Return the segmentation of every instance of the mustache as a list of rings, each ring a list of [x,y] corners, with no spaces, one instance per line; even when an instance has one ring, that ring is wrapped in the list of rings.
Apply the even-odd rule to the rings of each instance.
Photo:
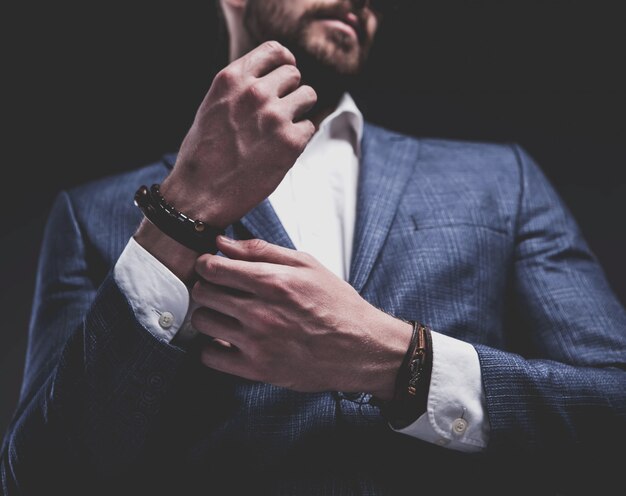
[[[302,24],[307,24],[312,21],[323,19],[334,19],[345,20],[350,13],[356,18],[356,23],[352,24],[356,32],[358,40],[362,44],[368,41],[368,36],[366,28],[367,16],[362,8],[355,8],[349,0],[348,2],[339,2],[333,5],[320,5],[311,7],[301,20]]]

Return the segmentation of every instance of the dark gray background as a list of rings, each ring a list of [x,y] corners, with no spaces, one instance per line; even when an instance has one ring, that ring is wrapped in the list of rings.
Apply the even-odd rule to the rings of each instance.
[[[626,163],[624,75],[624,30],[616,9],[596,3],[546,0],[539,2],[466,1],[413,2],[384,26],[366,80],[356,93],[368,119],[411,135],[520,143],[535,157],[571,208],[621,300],[626,303],[626,265],[621,261],[626,249],[626,181],[622,173]],[[176,148],[184,135],[220,61],[215,49],[215,17],[211,0],[203,5],[199,2],[139,3],[84,2],[74,5],[53,2],[15,6],[4,17],[7,55],[3,58],[3,170],[0,257],[2,336],[0,350],[0,432],[5,429],[17,399],[41,232],[51,201],[60,189],[147,163]]]

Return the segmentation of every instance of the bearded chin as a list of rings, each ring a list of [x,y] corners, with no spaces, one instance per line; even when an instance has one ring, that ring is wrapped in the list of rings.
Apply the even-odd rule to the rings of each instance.
[[[299,45],[289,47],[296,58],[297,66],[301,73],[302,77],[301,83],[311,86],[316,92],[318,96],[318,102],[316,106],[322,107],[328,105],[334,105],[346,91],[351,91],[354,87],[356,80],[357,70],[345,70],[344,66],[339,65],[337,59],[330,59],[324,54],[316,53],[309,48],[304,48]]]
[[[317,108],[335,105],[346,91],[351,91],[364,64],[365,56],[360,51],[364,48],[351,45],[353,41],[343,38],[338,34],[336,39],[327,39],[315,42],[310,35],[310,24],[316,17],[314,11],[302,17],[295,26],[289,26],[288,17],[279,9],[280,5],[266,0],[249,0],[244,22],[249,34],[259,43],[263,41],[273,39],[284,45],[293,53],[302,76],[301,83],[309,85],[315,90],[318,96]]]

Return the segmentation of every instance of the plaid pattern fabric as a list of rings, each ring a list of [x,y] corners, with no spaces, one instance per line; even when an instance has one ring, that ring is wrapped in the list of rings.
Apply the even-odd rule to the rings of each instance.
[[[596,487],[612,475],[610,448],[626,442],[626,313],[608,286],[600,266],[588,248],[570,214],[533,161],[517,146],[409,138],[366,124],[350,282],[370,303],[400,317],[421,320],[437,331],[473,344],[479,354],[492,438],[486,454],[460,454],[391,431],[365,395],[347,396],[336,392],[304,394],[217,373],[199,366],[194,347],[185,350],[159,342],[140,326],[111,276],[111,269],[142,217],[131,201],[138,185],[160,182],[173,164],[172,156],[157,164],[61,193],[50,214],[40,261],[21,400],[2,451],[2,486],[6,494],[39,494],[43,488],[79,494],[418,494],[455,494],[473,487],[485,494],[552,494]],[[226,231],[233,237],[260,237],[280,245],[294,247],[267,200]],[[541,486],[534,478],[549,477]]]

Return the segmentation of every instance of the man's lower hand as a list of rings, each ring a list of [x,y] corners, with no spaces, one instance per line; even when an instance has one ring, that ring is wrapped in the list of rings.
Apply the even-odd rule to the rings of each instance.
[[[201,279],[193,286],[192,297],[201,307],[192,315],[192,323],[197,330],[217,339],[202,351],[202,361],[206,366],[248,379],[269,383],[304,392],[335,390],[373,393],[381,399],[390,399],[393,393],[395,378],[410,341],[411,325],[393,317],[369,304],[347,283],[336,276],[308,254],[270,244],[260,240],[234,241],[218,236],[218,247],[226,257],[203,255],[198,258],[195,268]]]

